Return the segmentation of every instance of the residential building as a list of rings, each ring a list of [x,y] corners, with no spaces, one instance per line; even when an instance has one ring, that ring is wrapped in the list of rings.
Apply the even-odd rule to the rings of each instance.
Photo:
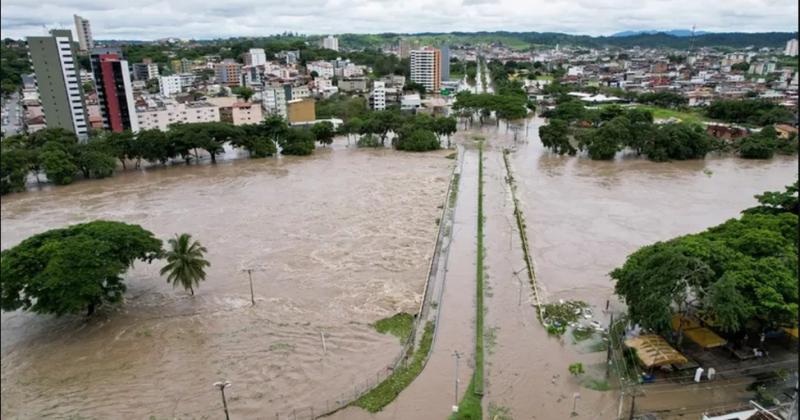
[[[164,96],[171,96],[181,92],[182,90],[182,80],[181,75],[162,76],[159,77],[159,83],[160,93]]]
[[[788,41],[787,40],[786,46],[784,51],[784,55],[790,56],[793,57],[797,57],[798,55],[798,40],[796,39],[792,39]]]
[[[77,52],[74,46],[71,31],[67,30],[51,30],[49,36],[27,37],[30,58],[34,72],[46,123],[48,128],[62,128],[76,134],[81,141],[88,138],[88,121],[85,108],[85,101],[80,84],[80,73],[76,58]]]
[[[286,91],[282,85],[270,85],[264,87],[262,94],[262,107],[269,115],[277,115],[286,118],[287,114],[286,95]]]
[[[257,103],[247,102],[237,102],[229,106],[224,106],[219,108],[220,112],[220,121],[230,123],[234,125],[259,124],[263,119],[263,115],[261,105]]]
[[[178,60],[171,60],[170,65],[173,73],[190,73],[192,70],[192,62],[186,58]]]
[[[400,58],[409,58],[411,51],[419,48],[419,42],[415,40],[401,39],[398,46],[398,54]]]
[[[318,77],[325,78],[329,79],[334,77],[334,66],[330,62],[322,61],[307,62],[306,69],[308,73],[317,72]]]
[[[242,65],[231,59],[225,59],[220,63],[216,63],[214,66],[216,81],[219,83],[229,87],[238,86],[241,84],[242,71],[241,66]]]
[[[401,99],[401,110],[407,111],[410,110],[415,110],[421,107],[422,104],[420,94],[410,94],[408,95],[404,95]]]
[[[351,78],[349,79],[343,79],[338,81],[338,88],[341,92],[352,93],[363,93],[367,91],[367,78]]]
[[[103,128],[116,132],[127,130],[138,131],[138,124],[135,112],[135,105],[129,69],[127,60],[122,59],[121,51],[116,48],[101,48],[92,50],[90,58],[90,62],[95,81],[97,99]]]
[[[166,99],[162,100],[154,98],[149,98],[145,106],[136,108],[136,112],[139,128],[140,130],[153,129],[167,130],[170,124],[179,123],[214,122],[220,121],[220,117],[219,108],[213,104],[203,101],[184,103],[179,103],[171,99]]]
[[[293,50],[291,51],[282,51],[276,54],[276,59],[283,60],[285,64],[290,65],[294,65],[299,61],[300,57],[300,50]]]
[[[136,63],[132,65],[133,71],[133,78],[136,80],[141,80],[146,81],[154,78],[158,78],[160,73],[157,63],[153,63],[150,59],[144,59],[142,63]]]
[[[426,91],[435,93],[439,91],[441,79],[441,51],[432,47],[424,47],[424,48],[411,51],[411,59],[410,63],[411,67],[410,80],[419,84],[425,87]]]
[[[336,36],[329,35],[323,39],[323,43],[322,46],[323,48],[332,50],[339,51],[338,38],[334,37]]]
[[[450,75],[450,52],[449,45],[446,44],[441,46],[440,50],[441,52],[441,64],[440,66],[441,70],[441,81],[449,81]]]
[[[253,48],[249,50],[249,52],[244,54],[244,64],[247,66],[258,66],[266,64],[266,54],[264,49],[258,48]]]
[[[370,95],[370,105],[373,110],[382,110],[386,109],[386,96],[385,83],[380,81],[375,81],[373,84],[373,89]]]
[[[289,100],[287,103],[287,119],[290,124],[314,121],[316,119],[315,114],[315,100],[308,98],[300,99]]]
[[[94,48],[94,43],[92,35],[90,23],[88,19],[85,19],[77,15],[74,15],[74,19],[76,32],[79,43],[80,49],[83,52],[87,52]]]

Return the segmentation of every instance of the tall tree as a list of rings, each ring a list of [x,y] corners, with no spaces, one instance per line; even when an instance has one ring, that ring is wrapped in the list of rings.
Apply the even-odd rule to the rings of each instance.
[[[205,268],[211,265],[204,257],[207,249],[201,245],[199,241],[192,241],[191,235],[184,233],[168,240],[169,248],[164,255],[167,263],[160,271],[161,276],[167,275],[167,282],[173,284],[173,288],[180,284],[185,290],[189,290],[192,295],[194,294],[194,288],[199,286],[199,282],[206,280],[206,275]]]
[[[126,288],[121,275],[137,260],[150,262],[161,255],[161,241],[139,226],[110,221],[96,221],[48,231],[35,235],[0,253],[0,307],[7,311],[22,309],[40,313],[60,315],[85,311],[90,315],[102,304],[119,302]]]

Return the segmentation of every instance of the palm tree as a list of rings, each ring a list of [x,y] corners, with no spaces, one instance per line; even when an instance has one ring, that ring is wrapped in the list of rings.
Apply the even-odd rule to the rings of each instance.
[[[169,273],[167,277],[167,282],[172,283],[174,287],[179,284],[190,291],[193,296],[193,288],[199,286],[199,282],[206,279],[205,267],[210,267],[210,262],[204,259],[204,254],[208,250],[201,245],[199,241],[193,241],[190,234],[184,233],[168,240],[170,250],[166,252],[167,265],[160,270],[161,276]]]

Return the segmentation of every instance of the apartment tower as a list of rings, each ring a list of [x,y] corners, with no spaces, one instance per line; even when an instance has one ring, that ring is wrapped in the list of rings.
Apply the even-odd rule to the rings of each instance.
[[[36,36],[27,38],[28,49],[44,114],[45,121],[48,128],[62,128],[76,134],[80,140],[88,139],[88,128],[85,101],[81,88],[79,66],[76,59],[77,53],[70,30],[51,30],[49,36]]]
[[[130,74],[127,60],[122,59],[121,50],[114,48],[92,49],[90,62],[96,83],[96,90],[105,129],[115,132],[121,132],[125,130],[138,131],[138,121],[135,114],[135,103],[133,97]]]
[[[423,47],[423,48],[410,51],[410,65],[411,69],[410,80],[424,86],[427,92],[438,93],[440,88],[441,76],[441,54],[440,50],[432,47]]]
[[[88,52],[94,48],[94,43],[91,30],[90,21],[81,17],[77,15],[74,15],[74,19],[76,32],[81,52]]]

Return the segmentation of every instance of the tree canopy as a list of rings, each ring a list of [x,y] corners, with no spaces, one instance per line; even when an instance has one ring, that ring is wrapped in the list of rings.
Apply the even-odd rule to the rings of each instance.
[[[61,315],[86,311],[90,314],[101,304],[119,302],[126,288],[121,276],[137,259],[149,262],[161,256],[162,242],[140,226],[111,221],[95,221],[48,231],[35,235],[0,253],[0,306],[7,311],[22,309],[39,313]]]
[[[644,247],[629,256],[623,266],[611,271],[610,276],[616,282],[615,291],[626,303],[631,319],[644,327],[663,332],[670,330],[671,314],[695,311],[717,320],[722,330],[733,333],[740,331],[753,322],[764,328],[796,325],[798,306],[797,273],[798,241],[797,183],[783,193],[773,192],[758,196],[761,206],[746,210],[741,218],[731,220],[700,233],[683,236]]]

